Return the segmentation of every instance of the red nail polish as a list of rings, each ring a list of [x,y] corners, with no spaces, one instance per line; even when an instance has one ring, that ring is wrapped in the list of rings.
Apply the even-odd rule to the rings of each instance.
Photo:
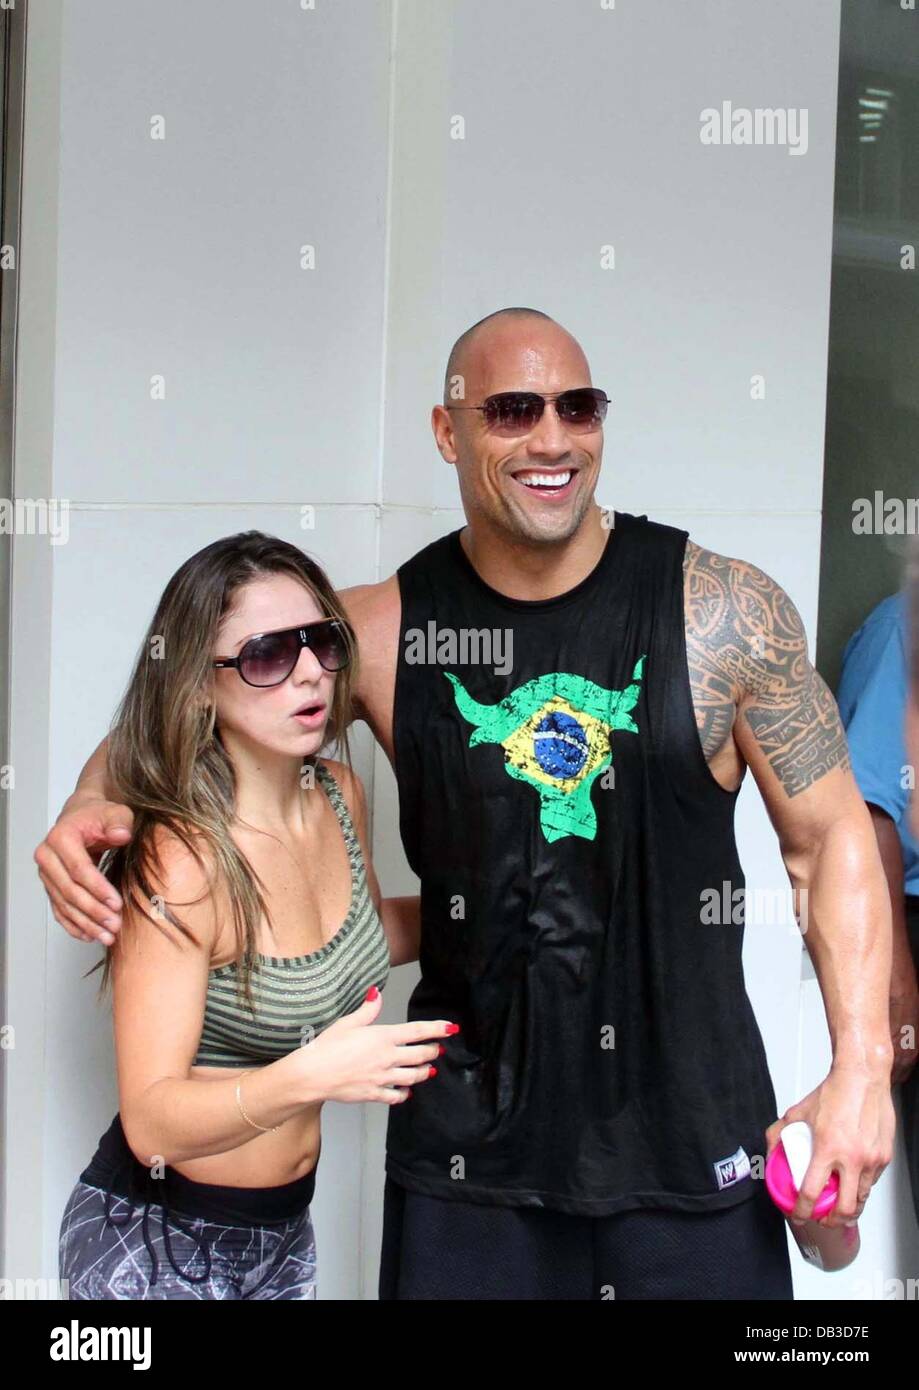
[[[429,1078],[433,1077],[437,1075],[437,1068],[431,1065],[429,1073]]]
[[[460,1032],[460,1028],[458,1024],[449,1023],[446,1030],[449,1035],[452,1035]]]
[[[438,1055],[445,1055],[445,1048],[443,1044],[438,1044]]]
[[[365,1002],[375,1000],[379,995],[379,989],[373,984],[368,990],[365,996]]]

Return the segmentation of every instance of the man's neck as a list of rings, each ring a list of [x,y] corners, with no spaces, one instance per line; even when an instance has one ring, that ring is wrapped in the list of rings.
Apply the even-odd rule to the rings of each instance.
[[[469,522],[460,534],[460,542],[467,557],[481,578],[492,588],[508,597],[530,601],[551,598],[569,591],[589,575],[599,562],[607,543],[613,543],[610,529],[603,525],[604,512],[595,506],[585,516],[578,530],[566,540],[557,542],[533,542]]]

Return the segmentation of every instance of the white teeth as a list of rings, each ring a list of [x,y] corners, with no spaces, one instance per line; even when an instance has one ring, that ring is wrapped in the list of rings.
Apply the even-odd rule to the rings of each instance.
[[[561,487],[568,483],[572,475],[571,471],[556,474],[522,473],[516,475],[517,480],[529,486],[538,486]]]

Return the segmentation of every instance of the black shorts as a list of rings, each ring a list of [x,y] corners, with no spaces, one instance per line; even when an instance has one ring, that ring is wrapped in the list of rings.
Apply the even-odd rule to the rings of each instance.
[[[793,1292],[786,1221],[759,1181],[749,1199],[708,1214],[642,1208],[607,1217],[574,1216],[547,1209],[489,1205],[432,1197],[407,1190],[386,1176],[379,1299],[533,1300],[538,1299],[718,1300],[749,1299],[793,1300]]]

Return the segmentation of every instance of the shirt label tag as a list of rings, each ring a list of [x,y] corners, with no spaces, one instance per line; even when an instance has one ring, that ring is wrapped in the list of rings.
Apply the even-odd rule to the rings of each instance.
[[[749,1159],[744,1149],[740,1146],[733,1155],[717,1161],[713,1164],[718,1188],[721,1189],[734,1184],[750,1175],[751,1167]]]

